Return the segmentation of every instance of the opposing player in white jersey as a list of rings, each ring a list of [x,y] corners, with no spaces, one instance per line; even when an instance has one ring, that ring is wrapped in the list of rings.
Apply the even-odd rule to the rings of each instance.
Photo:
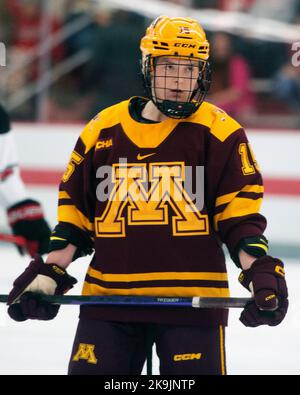
[[[30,198],[22,179],[21,179],[13,133],[10,130],[10,124],[9,117],[4,108],[0,104],[0,207],[6,211],[8,222],[14,235],[21,236],[25,239],[27,252],[32,256],[36,253],[43,254],[48,251],[48,247],[50,232],[49,227],[44,217],[43,211],[39,202]],[[25,253],[24,248],[18,246],[20,253]]]

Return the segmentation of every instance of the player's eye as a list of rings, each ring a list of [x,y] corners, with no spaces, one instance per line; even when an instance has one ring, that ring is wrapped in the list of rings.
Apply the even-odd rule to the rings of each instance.
[[[166,69],[172,71],[170,70],[174,70],[175,66],[174,68],[174,65],[170,64],[167,64],[166,67]]]

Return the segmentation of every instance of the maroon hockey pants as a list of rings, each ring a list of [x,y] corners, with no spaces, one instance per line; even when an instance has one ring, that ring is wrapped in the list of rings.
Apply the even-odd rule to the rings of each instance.
[[[212,374],[219,375],[226,374],[224,339],[224,327],[220,326],[216,327],[181,326],[137,323],[119,323],[80,319],[73,346],[69,367],[68,375],[140,375],[147,356],[147,342],[152,341],[156,344],[156,351],[160,361],[160,375],[199,375]]]

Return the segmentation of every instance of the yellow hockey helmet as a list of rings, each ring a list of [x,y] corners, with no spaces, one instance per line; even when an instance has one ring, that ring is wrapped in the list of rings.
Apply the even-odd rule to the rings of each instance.
[[[206,38],[206,34],[198,22],[194,19],[177,17],[159,16],[150,25],[147,29],[145,36],[141,39],[140,48],[142,52],[142,70],[144,87],[147,95],[153,102],[160,111],[169,117],[176,118],[186,118],[196,111],[203,101],[210,87],[210,69],[208,61],[209,55],[209,44]],[[177,99],[168,100],[160,98],[155,82],[156,74],[156,64],[159,57],[170,57],[179,58],[178,63],[178,67],[180,67],[180,58],[188,59],[192,62],[198,61],[199,65],[199,72],[197,80],[197,86],[189,91],[188,96],[188,101],[181,101]],[[169,83],[166,75],[164,91],[167,91]]]
[[[205,32],[196,20],[189,18],[172,17],[164,16],[160,16],[146,29],[146,35],[142,38],[140,48],[144,56],[145,55],[149,55],[153,57],[160,56],[181,56],[190,57],[207,61],[209,54],[209,44],[206,38]]]

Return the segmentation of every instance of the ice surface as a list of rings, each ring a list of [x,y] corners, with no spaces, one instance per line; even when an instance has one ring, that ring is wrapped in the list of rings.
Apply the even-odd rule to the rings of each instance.
[[[266,374],[275,375],[300,374],[300,289],[299,285],[300,277],[300,261],[294,260],[285,261],[290,297],[290,309],[284,322],[277,327],[246,328],[238,321],[240,310],[232,310],[230,314],[229,326],[226,333],[227,364],[228,374]],[[6,307],[2,304],[0,308],[0,375],[6,374],[13,375],[17,374],[26,375],[54,374],[65,375],[78,319],[78,307],[63,306],[56,319],[48,322],[41,322],[29,321],[22,323],[17,323],[9,319],[6,313]],[[19,257],[14,247],[0,244],[0,294],[8,293],[14,280],[24,269],[29,262],[28,258]],[[70,267],[69,272],[80,281],[71,292],[79,295],[87,263],[84,257]],[[247,292],[237,283],[238,269],[229,261],[228,266],[232,296],[248,296]],[[158,360],[154,354],[154,374],[158,374]]]

